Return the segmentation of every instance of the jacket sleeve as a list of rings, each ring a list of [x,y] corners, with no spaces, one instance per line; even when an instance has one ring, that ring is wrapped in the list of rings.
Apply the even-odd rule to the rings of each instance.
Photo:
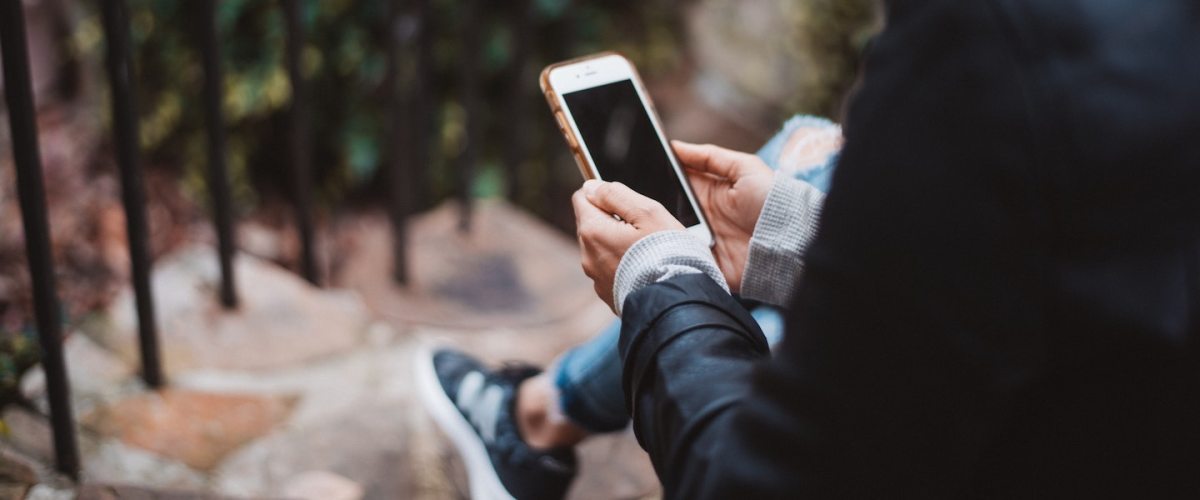
[[[624,361],[624,380],[628,408],[635,421],[634,430],[642,446],[648,450],[657,471],[662,475],[673,475],[682,470],[674,465],[688,464],[701,467],[715,457],[696,455],[702,451],[690,445],[698,433],[709,432],[720,426],[712,419],[726,419],[728,408],[739,403],[750,390],[749,378],[755,361],[765,359],[770,351],[765,338],[748,312],[724,289],[704,274],[688,274],[674,277],[651,285],[636,292],[627,299],[620,350]],[[663,477],[664,484],[677,484],[683,478]],[[630,331],[631,319],[636,328]]]
[[[1042,374],[1048,349],[1041,337],[1047,268],[1040,236],[1045,229],[1035,138],[1029,125],[1037,119],[1024,100],[1029,92],[1003,26],[985,1],[890,2],[887,31],[876,40],[846,124],[847,143],[824,208],[820,229],[807,254],[805,274],[787,318],[787,336],[769,361],[757,330],[740,307],[700,275],[683,276],[649,286],[627,297],[620,348],[625,370],[623,381],[636,434],[653,459],[668,498],[890,497],[963,495],[972,469],[985,457],[1013,405],[1029,382]]]

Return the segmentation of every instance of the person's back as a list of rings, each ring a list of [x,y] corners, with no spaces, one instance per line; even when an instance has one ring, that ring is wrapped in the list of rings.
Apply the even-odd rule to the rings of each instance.
[[[649,286],[627,299],[622,347],[626,388],[640,441],[650,451],[670,497],[773,497],[810,492],[1028,497],[1070,492],[1104,494],[1167,490],[1200,495],[1200,4],[1193,0],[944,0],[889,2],[888,27],[874,44],[846,125],[847,142],[781,350],[754,374],[740,362],[763,348],[740,331],[740,313],[705,289],[704,276],[694,274]]]
[[[1018,493],[1081,489],[1112,493],[1111,487],[1153,490],[1182,479],[1195,487],[1200,453],[1200,167],[1200,5],[1194,1],[1026,1],[996,1],[996,17],[1009,19],[1011,45],[1024,77],[1037,163],[1029,172],[1036,217],[1041,219],[1033,263],[1044,264],[1029,292],[1045,294],[1029,303],[1039,305],[1037,362],[1044,366],[1015,397],[998,438],[986,446],[973,484],[981,491]]]

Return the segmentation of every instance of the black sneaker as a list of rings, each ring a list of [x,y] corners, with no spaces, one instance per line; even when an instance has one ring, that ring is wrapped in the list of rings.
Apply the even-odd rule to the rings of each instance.
[[[543,451],[531,449],[520,436],[513,415],[516,389],[520,382],[539,373],[538,369],[526,366],[507,366],[495,371],[488,370],[479,361],[454,350],[440,349],[419,357],[417,374],[419,391],[431,415],[456,446],[466,466],[472,498],[476,500],[508,499],[535,500],[557,500],[563,498],[576,472],[576,458],[572,448]]]

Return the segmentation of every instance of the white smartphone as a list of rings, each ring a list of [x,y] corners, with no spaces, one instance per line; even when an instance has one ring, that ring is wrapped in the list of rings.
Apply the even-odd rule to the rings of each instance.
[[[659,202],[692,233],[710,245],[714,243],[712,233],[690,185],[664,134],[659,120],[643,84],[631,62],[619,54],[608,52],[551,65],[542,72],[540,80],[541,87],[585,179],[596,179],[623,183],[635,191]]]

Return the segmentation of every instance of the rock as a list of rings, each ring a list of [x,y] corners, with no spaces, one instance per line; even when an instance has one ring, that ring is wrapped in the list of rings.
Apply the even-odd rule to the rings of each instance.
[[[36,464],[10,450],[0,447],[0,500],[22,500],[30,488],[39,481],[35,470]]]
[[[38,482],[38,477],[35,469],[36,465],[26,458],[21,456],[10,450],[0,448],[0,484],[10,484],[30,486]]]
[[[228,498],[201,491],[166,490],[129,485],[87,484],[82,487],[79,492],[78,500],[211,500],[224,500]]]
[[[183,250],[165,259],[156,266],[153,282],[164,365],[169,375],[197,368],[259,370],[292,366],[347,350],[359,344],[371,319],[370,313],[355,293],[315,288],[291,272],[252,256],[240,254],[235,257],[235,275],[240,303],[237,309],[228,312],[220,306],[216,298],[219,278],[217,256],[211,248],[198,246]],[[129,362],[137,361],[136,317],[131,290],[124,289],[109,309],[111,322],[94,332],[100,342]]]
[[[353,355],[331,359],[301,370],[250,377],[233,375],[196,374],[180,379],[177,383],[212,390],[269,393],[292,392],[299,395],[300,400],[287,424],[278,431],[237,450],[214,471],[214,489],[222,494],[243,497],[284,496],[296,478],[310,471],[327,471],[344,477],[362,488],[364,498],[414,498],[411,454],[413,437],[408,426],[410,413],[422,410],[416,405],[411,385],[412,341],[356,351]]]
[[[26,494],[30,490],[31,486],[26,484],[13,484],[0,481],[0,500],[22,500],[26,498]]]
[[[302,500],[360,500],[363,496],[363,487],[343,476],[326,471],[309,471],[289,479],[282,493],[284,497]]]
[[[39,484],[30,489],[24,500],[76,500],[76,492],[70,488],[58,488],[43,484]]]
[[[137,389],[141,386],[135,378],[134,368],[100,346],[83,334],[77,332],[68,336],[64,342],[64,358],[67,368],[75,412],[84,413],[97,404]],[[21,381],[20,388],[24,397],[38,405],[41,411],[48,412],[44,371],[39,368],[28,371]]]
[[[283,258],[283,245],[281,241],[281,236],[278,231],[255,222],[245,222],[238,225],[237,238],[240,250],[260,258],[272,261],[278,261]]]
[[[183,464],[141,449],[126,445],[114,439],[98,439],[92,432],[77,432],[82,462],[82,476],[88,482],[112,482],[174,488],[204,488],[206,480],[202,474]],[[30,498],[75,498],[72,481],[49,469],[54,462],[51,431],[45,417],[17,408],[7,408],[3,416],[10,429],[5,443],[0,443],[0,457],[14,457],[35,472],[37,487],[30,492]]]
[[[332,471],[361,486],[364,496],[372,498],[412,498],[412,478],[407,450],[408,435],[402,416],[406,406],[395,402],[374,404],[361,402],[351,412],[315,425],[288,429],[258,441],[240,450],[217,469],[218,492],[235,496],[256,496],[279,495],[295,491],[294,479],[305,471],[318,470]]]
[[[52,101],[60,96],[55,87],[66,72],[72,70],[72,62],[64,60],[66,52],[64,38],[60,36],[61,23],[66,22],[62,6],[49,2],[37,2],[24,6],[24,11],[31,78],[30,84],[38,98],[38,104],[45,106],[45,101]]]
[[[21,471],[18,479],[0,479],[0,483],[22,485],[27,488],[37,485],[66,490],[72,489],[75,483],[69,478],[52,469],[53,463],[50,459],[42,460],[24,452],[7,442],[0,442],[0,461],[7,461]],[[87,438],[82,440],[87,443]]]
[[[392,251],[389,223],[383,216],[367,216],[340,229],[342,239],[352,242],[338,252],[342,261],[332,283],[357,290],[366,298],[373,309],[392,320],[450,328],[514,328],[552,323],[569,317],[581,308],[598,302],[589,279],[581,272],[577,244],[566,235],[501,200],[480,200],[476,207],[471,232],[463,233],[458,228],[459,210],[452,201],[413,219],[408,229],[410,282],[407,287],[397,287],[390,272]]]
[[[127,445],[115,439],[86,440],[81,447],[83,458],[83,475],[87,483],[118,483],[158,488],[203,489],[206,484],[206,479],[202,473],[172,459],[142,449]]]
[[[118,276],[129,276],[131,267],[124,210],[122,205],[114,202],[100,207],[96,212],[95,241],[96,248],[103,263]]]
[[[179,376],[173,382],[177,388],[200,392],[284,396],[297,400],[284,430],[305,429],[341,420],[368,404],[381,404],[389,402],[408,403],[411,394],[412,366],[411,354],[415,344],[409,339],[395,344],[361,349],[347,355],[329,358],[301,368],[264,373],[198,371]],[[290,476],[308,469],[290,471]]]
[[[84,476],[81,498],[217,498],[216,494],[245,498],[466,498],[461,461],[426,416],[414,393],[412,372],[419,343],[436,335],[488,360],[523,359],[545,364],[564,349],[587,339],[613,318],[578,267],[578,255],[571,240],[500,202],[482,202],[474,234],[458,235],[451,205],[414,222],[414,284],[409,290],[395,288],[386,272],[388,227],[384,218],[367,219],[368,254],[344,252],[344,275],[352,275],[390,321],[374,319],[355,293],[317,290],[288,272],[254,257],[237,256],[242,308],[226,314],[215,301],[216,261],[212,251],[198,246],[162,259],[155,272],[163,350],[172,388],[156,393],[143,393],[136,376],[136,324],[128,291],[108,311],[109,316],[66,347],[72,380],[92,374],[93,380],[76,380],[76,398],[91,398],[91,409],[77,405],[85,431],[79,434]],[[654,496],[657,483],[644,455],[627,434],[595,439],[580,448],[584,468],[570,499]],[[52,441],[44,417],[12,407],[2,415],[13,431],[4,439],[42,463],[52,463]],[[39,485],[38,498],[74,498],[73,490]],[[25,389],[37,392],[40,382],[32,378]]]
[[[126,444],[177,460],[195,469],[204,470],[212,468],[227,454],[254,439],[270,432],[290,414],[294,400],[286,397],[218,394],[176,389],[167,389],[162,391],[129,398],[99,409],[84,417],[83,421],[103,435],[115,438]]]
[[[54,456],[53,451],[52,431],[48,421],[42,416],[21,408],[11,406],[4,409],[1,419],[8,429],[5,441],[19,451],[43,463],[53,463]]]
[[[395,328],[388,324],[383,322],[375,322],[367,330],[367,344],[376,348],[381,348],[390,344],[396,339],[398,333]]]

